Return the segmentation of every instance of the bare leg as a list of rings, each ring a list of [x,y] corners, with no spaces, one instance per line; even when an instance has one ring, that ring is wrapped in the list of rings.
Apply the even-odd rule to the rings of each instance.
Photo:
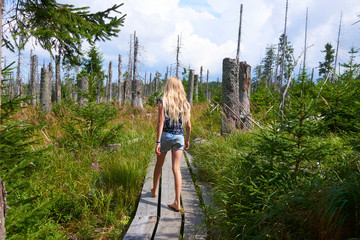
[[[161,154],[159,155],[157,155],[157,160],[154,171],[153,182],[153,186],[151,189],[152,195],[153,197],[157,196],[158,186],[159,181],[163,164],[164,164],[165,157],[167,152],[161,152]]]
[[[180,200],[181,191],[182,183],[182,179],[180,167],[180,163],[182,156],[183,150],[172,150],[172,168],[174,176],[175,182],[175,200],[173,204],[168,204],[168,206],[176,210],[180,210],[181,209]]]

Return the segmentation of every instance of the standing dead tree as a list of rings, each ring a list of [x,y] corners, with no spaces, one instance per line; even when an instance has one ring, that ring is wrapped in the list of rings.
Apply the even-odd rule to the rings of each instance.
[[[139,81],[137,77],[137,73],[138,53],[138,39],[136,36],[136,32],[134,32],[134,56],[133,71],[132,90],[132,100],[131,102],[133,107],[142,108],[143,106],[142,101],[142,97],[141,84],[140,79]]]
[[[240,110],[239,108],[240,116],[240,124],[242,129],[247,128],[250,124],[249,120],[251,116],[250,107],[250,94],[251,72],[251,66],[249,65],[244,61],[239,63],[239,100]]]
[[[55,99],[56,103],[60,104],[61,102],[61,87],[60,70],[60,55],[58,55],[56,56],[55,65],[56,65],[55,68],[56,68],[55,72],[55,94]]]
[[[110,61],[109,64],[108,74],[108,78],[106,86],[106,93],[107,101],[110,102],[111,102],[112,98],[112,61]]]
[[[222,86],[222,96],[223,114],[222,119],[221,134],[228,134],[234,132],[236,129],[237,123],[238,109],[237,101],[239,98],[239,86],[238,73],[239,69],[236,59],[225,58],[223,61]]]
[[[150,73],[149,82],[149,96],[152,96],[153,92],[152,91],[153,87],[152,89],[152,73]]]
[[[191,106],[193,103],[193,98],[194,82],[194,70],[190,69],[189,75],[188,90],[187,99]]]
[[[307,38],[308,22],[308,7],[306,10],[306,14],[305,29],[305,35],[304,46],[305,52],[304,50],[303,66],[303,71],[305,74],[306,68],[306,56],[307,50],[306,52],[307,46]]]
[[[37,98],[36,94],[38,93],[37,90],[37,72],[38,60],[37,55],[32,55],[31,57],[31,61],[30,78],[30,89],[29,93],[33,96],[30,102],[30,105],[35,106],[36,106],[36,100]]]
[[[89,86],[88,79],[85,77],[80,77],[77,79],[78,91],[77,99],[79,106],[84,106],[87,101],[86,96],[88,94],[89,90]]]
[[[208,86],[209,82],[209,70],[207,70],[206,85],[206,93],[207,101],[210,101],[209,94],[209,90]]]
[[[121,56],[119,53],[118,60],[118,86],[117,93],[118,103],[121,104],[122,95],[121,92],[121,78],[122,70],[121,72],[122,62]]]
[[[195,100],[198,101],[199,85],[199,78],[198,74],[195,74],[194,77],[194,84],[195,96]]]
[[[239,63],[240,53],[240,46],[241,40],[242,24],[242,20],[243,8],[243,4],[241,4],[240,7],[240,20],[239,25],[238,38],[237,53],[236,58],[237,64]]]
[[[51,110],[51,82],[50,71],[44,66],[41,70],[41,77],[40,90],[41,88],[40,95],[40,102],[41,110],[45,112],[47,112]]]
[[[334,74],[333,74],[332,74],[331,78],[331,82],[335,81],[334,80],[334,75],[335,73],[336,74],[337,63],[338,55],[339,46],[341,33],[342,17],[342,13],[341,11],[340,20],[338,32],[337,44],[335,56],[334,65]]]
[[[285,55],[287,43],[287,36],[286,32],[287,28],[287,23],[288,5],[288,0],[286,2],[285,18],[284,29],[284,42],[283,46],[281,59],[280,72],[280,84],[281,94],[283,91],[283,85],[284,71],[284,67]]]
[[[180,48],[180,37],[178,34],[177,44],[176,59],[176,76],[178,79],[179,75],[179,70],[180,64],[179,60]]]

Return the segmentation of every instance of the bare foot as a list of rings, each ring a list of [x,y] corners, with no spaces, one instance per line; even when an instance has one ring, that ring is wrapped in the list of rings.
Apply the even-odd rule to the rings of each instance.
[[[155,197],[157,196],[157,194],[153,187],[151,189],[152,196]]]
[[[168,204],[168,207],[172,209],[177,212],[181,210],[181,206],[174,203],[172,204]]]

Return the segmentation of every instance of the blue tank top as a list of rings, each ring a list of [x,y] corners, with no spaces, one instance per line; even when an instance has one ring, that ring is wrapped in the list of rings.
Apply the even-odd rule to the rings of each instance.
[[[171,133],[175,135],[184,135],[184,131],[183,127],[182,120],[183,119],[179,118],[179,123],[177,124],[171,123],[170,118],[166,116],[165,111],[164,113],[165,119],[164,121],[163,132]],[[162,98],[158,98],[158,102],[159,100],[162,104],[163,103],[163,99]]]

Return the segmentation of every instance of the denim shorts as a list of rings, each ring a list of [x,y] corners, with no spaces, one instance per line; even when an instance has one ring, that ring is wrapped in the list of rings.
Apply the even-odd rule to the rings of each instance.
[[[169,133],[167,132],[163,132],[161,138],[160,151],[162,152],[166,152],[170,150],[170,149],[179,150],[183,150],[184,148],[184,136],[182,135]]]

